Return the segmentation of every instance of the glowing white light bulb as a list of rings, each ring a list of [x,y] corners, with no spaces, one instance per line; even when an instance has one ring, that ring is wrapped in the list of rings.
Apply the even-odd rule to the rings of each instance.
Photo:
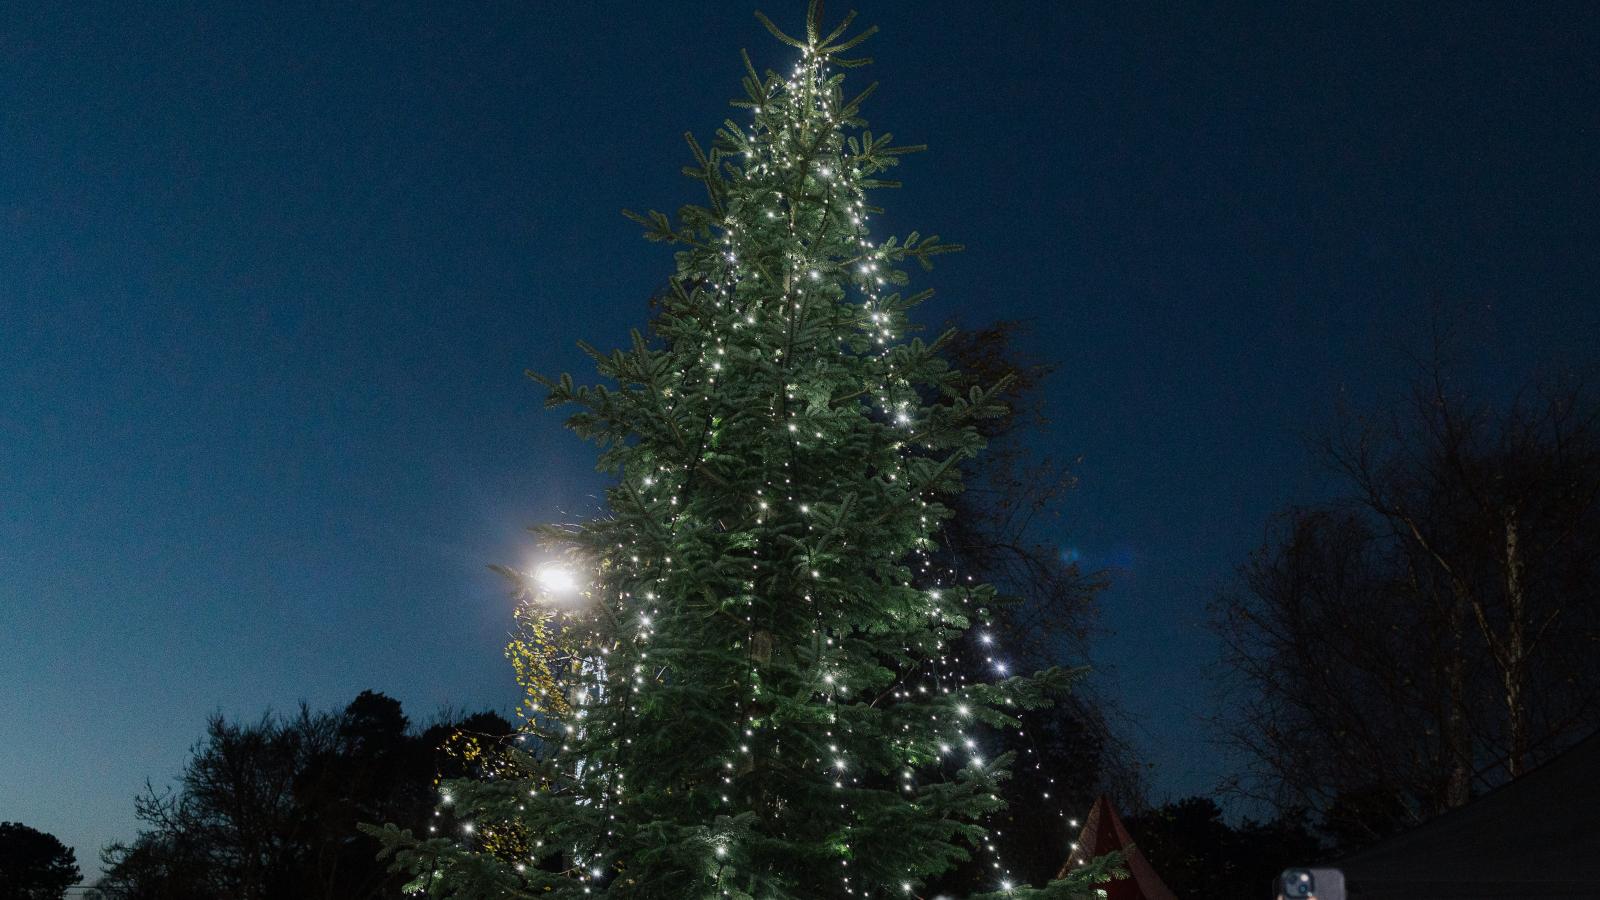
[[[557,565],[551,564],[542,566],[535,573],[536,580],[540,588],[547,593],[559,595],[569,594],[577,592],[579,588],[579,583],[575,574],[567,568]]]

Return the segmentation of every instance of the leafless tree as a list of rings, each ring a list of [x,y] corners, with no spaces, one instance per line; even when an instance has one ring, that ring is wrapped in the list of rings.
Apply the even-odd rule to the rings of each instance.
[[[1227,732],[1252,765],[1237,787],[1282,806],[1305,806],[1321,812],[1332,829],[1354,844],[1467,801],[1474,793],[1515,777],[1600,726],[1600,407],[1583,387],[1568,378],[1542,382],[1501,403],[1471,399],[1454,387],[1437,349],[1406,401],[1385,417],[1351,418],[1316,444],[1344,491],[1333,503],[1287,510],[1275,520],[1266,542],[1214,604],[1214,621],[1226,648]]]

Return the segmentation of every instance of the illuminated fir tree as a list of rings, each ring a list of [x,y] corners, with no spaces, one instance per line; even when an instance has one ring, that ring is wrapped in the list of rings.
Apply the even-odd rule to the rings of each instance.
[[[975,738],[981,725],[1014,729],[1017,711],[1041,705],[1069,679],[1059,670],[977,684],[948,677],[952,642],[996,601],[992,588],[934,574],[929,562],[947,511],[940,499],[960,489],[958,465],[983,447],[974,422],[999,413],[998,385],[961,392],[935,341],[908,338],[907,312],[930,292],[902,296],[903,265],[957,249],[931,236],[873,239],[869,191],[894,185],[878,177],[911,149],[865,129],[859,108],[872,87],[847,100],[839,70],[867,62],[846,55],[876,29],[845,37],[850,20],[824,34],[812,7],[803,41],[760,21],[799,56],[791,73],[759,75],[746,56],[744,122],[726,121],[709,151],[688,137],[707,203],[639,217],[649,238],[678,246],[676,272],[651,334],[608,356],[588,348],[607,386],[577,387],[569,376],[546,380],[550,403],[576,405],[570,427],[601,446],[599,467],[617,480],[608,493],[609,518],[541,531],[556,563],[528,576],[528,601],[551,615],[571,656],[527,655],[518,670],[530,692],[566,690],[527,717],[522,741],[497,751],[480,778],[445,782],[431,834],[376,829],[419,890],[439,897],[749,898],[759,900],[921,896],[922,885],[985,845],[984,818],[1000,808],[1008,757],[989,759]],[[1090,897],[1104,862],[1040,889],[1014,885],[995,859],[992,891],[1008,897]]]

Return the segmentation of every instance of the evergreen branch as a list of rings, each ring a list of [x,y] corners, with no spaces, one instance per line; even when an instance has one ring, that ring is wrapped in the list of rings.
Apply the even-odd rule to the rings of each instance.
[[[621,211],[624,216],[646,228],[645,236],[647,240],[666,243],[681,243],[698,249],[709,250],[710,248],[702,242],[695,240],[687,231],[674,231],[666,214],[651,209],[647,217],[626,208]]]
[[[805,18],[808,43],[813,46],[817,45],[821,12],[821,0],[809,0]]]
[[[835,54],[849,50],[857,46],[877,33],[879,28],[875,25],[867,28],[855,37],[840,43],[818,49],[818,53],[831,58]]]
[[[845,32],[857,16],[856,10],[850,10],[845,16],[839,25],[829,34],[816,43],[826,46],[832,42]]]
[[[797,49],[806,49],[807,45],[789,36],[780,29],[762,12],[758,10],[754,14],[766,30],[782,43]]]
[[[927,151],[929,146],[925,144],[917,144],[915,145],[905,145],[893,147],[881,147],[877,148],[877,152],[889,156],[898,156]],[[885,134],[883,138],[886,143],[889,140],[891,135]]]
[[[874,94],[879,86],[879,82],[873,82],[852,99],[841,107],[840,114],[842,118],[853,117],[859,110],[863,102],[873,94]]]
[[[757,85],[762,84],[762,79],[753,65],[753,64],[746,49],[741,48],[740,55],[746,69],[747,75],[750,80]],[[764,99],[764,97],[754,97],[751,99]]]
[[[705,154],[692,131],[685,131],[683,134],[684,138],[695,158],[702,170],[708,170],[712,168]]]

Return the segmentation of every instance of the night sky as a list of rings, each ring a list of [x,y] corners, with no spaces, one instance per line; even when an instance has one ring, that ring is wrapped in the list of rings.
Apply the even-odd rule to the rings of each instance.
[[[389,692],[422,720],[444,707],[509,709],[516,690],[501,652],[512,604],[487,565],[531,560],[527,524],[591,514],[599,486],[591,449],[566,432],[522,370],[591,372],[573,342],[619,345],[672,269],[669,249],[645,243],[617,210],[695,201],[681,132],[709,136],[738,90],[741,45],[769,66],[790,62],[740,2],[652,4],[8,4],[0,18],[0,816],[58,834],[92,872],[100,844],[133,835],[133,794],[177,774],[208,713],[340,706],[365,687]],[[1600,331],[1600,8],[1590,3],[1206,5],[861,1],[877,65],[853,78],[884,80],[865,112],[875,129],[933,147],[901,167],[906,189],[880,194],[879,236],[919,229],[969,247],[913,282],[939,291],[920,321],[1029,319],[1029,350],[1058,362],[1041,450],[1081,459],[1081,489],[1043,537],[1113,577],[1096,651],[1101,689],[1120,700],[1159,799],[1212,788],[1228,768],[1203,724],[1216,648],[1202,627],[1207,596],[1258,541],[1274,508],[1327,490],[1299,440],[1344,401],[1367,406],[1397,386],[1435,300],[1463,309],[1471,375],[1494,386],[1558,364],[1593,365]],[[796,31],[802,4],[771,2],[766,11]]]

